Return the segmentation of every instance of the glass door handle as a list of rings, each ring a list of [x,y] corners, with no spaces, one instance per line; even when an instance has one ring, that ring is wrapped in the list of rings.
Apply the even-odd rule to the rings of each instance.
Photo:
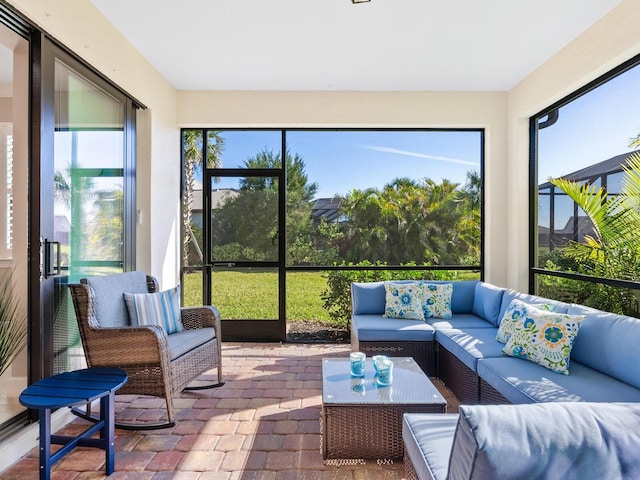
[[[43,252],[43,263],[42,276],[45,278],[49,278],[61,274],[60,242],[55,241],[51,241],[45,238],[42,244]]]
[[[231,268],[235,267],[235,263],[231,262],[222,262],[220,263],[213,263],[212,266],[215,267],[227,267]]]

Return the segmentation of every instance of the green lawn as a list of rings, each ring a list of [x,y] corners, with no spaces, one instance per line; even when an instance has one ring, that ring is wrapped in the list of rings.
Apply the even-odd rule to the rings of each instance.
[[[216,306],[224,319],[241,319],[270,320],[278,318],[278,279],[276,271],[234,271],[214,271],[212,304]],[[337,325],[323,307],[321,293],[327,289],[326,272],[288,272],[287,277],[286,322],[322,322],[331,324],[337,327],[343,326],[340,321]],[[192,273],[185,276],[183,287],[185,306],[202,305],[202,274]],[[477,279],[479,274],[475,272],[460,271],[455,280],[470,279]]]
[[[278,319],[278,297],[277,274],[273,272],[242,272],[224,271],[214,273],[213,299],[212,303],[219,309],[223,318],[228,319]],[[287,321],[312,321],[331,322],[330,317],[322,306],[321,292],[326,289],[326,279],[322,272],[296,272],[287,274]],[[192,273],[185,276],[183,287],[184,293],[184,306],[202,305],[202,277],[200,273]]]

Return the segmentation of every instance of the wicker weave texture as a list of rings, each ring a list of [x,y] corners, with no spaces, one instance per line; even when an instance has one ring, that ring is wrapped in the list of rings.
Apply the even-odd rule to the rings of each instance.
[[[437,373],[436,360],[435,342],[423,341],[381,342],[377,342],[359,341],[357,350],[364,352],[369,356],[378,355],[387,355],[391,357],[412,357],[415,361],[425,373],[428,377],[435,377]]]
[[[402,459],[404,455],[404,447],[402,439],[402,421],[404,413],[444,413],[446,405],[385,405],[381,406],[363,405],[353,405],[343,406],[339,405],[323,406],[322,415],[322,446],[324,459]]]
[[[221,381],[220,318],[218,312],[212,307],[202,307],[186,308],[181,310],[181,318],[186,329],[195,329],[212,326],[215,330],[215,337],[174,360],[171,360],[166,332],[160,327],[155,325],[140,327],[116,328],[101,328],[96,317],[95,294],[92,288],[85,284],[73,284],[69,286],[73,301],[81,338],[88,366],[100,366],[117,367],[126,371],[129,380],[117,393],[156,396],[166,398],[169,422],[173,421],[173,395],[181,390],[203,373],[217,367],[218,380]],[[150,294],[158,290],[158,284],[154,278],[147,276],[147,284]]]
[[[413,464],[410,459],[408,455],[405,454],[404,458],[404,462],[405,480],[420,480]]]
[[[480,403],[485,404],[509,404],[512,403],[496,390],[489,384],[481,378],[480,381]]]
[[[476,373],[472,370],[454,355],[440,345],[438,349],[438,361],[439,377],[458,399],[461,403],[472,404],[477,404],[479,401],[479,378]]]

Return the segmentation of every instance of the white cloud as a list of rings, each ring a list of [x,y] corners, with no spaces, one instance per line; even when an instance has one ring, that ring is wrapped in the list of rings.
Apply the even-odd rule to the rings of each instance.
[[[414,157],[427,159],[447,162],[452,163],[473,166],[478,166],[478,163],[461,159],[455,158],[431,155],[415,152],[400,150],[398,149],[372,145],[364,145],[363,147],[367,149],[386,153],[390,153]]]

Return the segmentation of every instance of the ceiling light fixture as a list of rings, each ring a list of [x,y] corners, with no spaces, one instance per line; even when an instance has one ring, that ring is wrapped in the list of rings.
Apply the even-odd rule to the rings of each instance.
[[[366,3],[371,1],[369,0],[352,0],[353,5],[354,4],[361,3]]]

